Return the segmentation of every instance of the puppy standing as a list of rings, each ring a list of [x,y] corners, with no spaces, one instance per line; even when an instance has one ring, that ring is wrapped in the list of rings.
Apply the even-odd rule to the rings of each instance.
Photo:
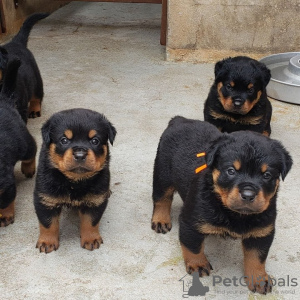
[[[0,74],[5,74],[7,62],[14,59],[19,59],[22,63],[19,69],[14,94],[15,104],[22,118],[26,123],[28,117],[33,118],[41,116],[41,103],[44,95],[43,88],[43,84],[39,69],[32,53],[27,47],[28,38],[31,30],[35,23],[42,19],[46,18],[49,14],[45,13],[37,13],[39,14],[34,14],[26,19],[17,35],[11,41],[0,48]],[[29,104],[29,110],[28,107],[28,102]]]
[[[15,60],[8,63],[7,69],[4,77],[3,84],[0,95],[0,138],[1,142],[0,147],[0,227],[6,226],[14,222],[14,206],[16,194],[16,188],[14,174],[14,167],[17,161],[21,160],[21,171],[26,177],[31,178],[35,172],[35,166],[36,144],[34,139],[29,132],[19,114],[14,107],[14,102],[12,98],[15,88],[17,74],[21,61]]]
[[[241,130],[249,130],[261,133],[269,137],[271,130],[270,124],[272,112],[272,107],[270,102],[267,97],[266,91],[266,87],[271,77],[270,70],[264,64],[245,56],[239,56],[232,58],[228,58],[218,62],[215,66],[215,81],[211,88],[207,99],[204,106],[204,120],[209,122],[214,125],[222,132],[231,132]]]
[[[249,289],[261,293],[271,292],[271,281],[265,270],[265,262],[274,237],[276,213],[276,201],[280,178],[284,179],[292,165],[292,159],[286,150],[278,141],[272,140],[260,134],[249,131],[240,131],[229,134],[223,134],[214,126],[206,122],[186,119],[182,117],[175,117],[164,132],[160,140],[155,161],[153,180],[153,204],[152,229],[159,233],[166,233],[172,229],[170,213],[174,191],[178,191],[184,203],[180,218],[180,225],[179,232],[182,251],[186,267],[188,273],[198,272],[200,276],[209,275],[212,268],[204,253],[204,239],[209,234],[242,239],[242,243],[244,255],[244,272]]]
[[[110,193],[109,149],[108,140],[112,145],[117,131],[104,116],[94,111],[83,109],[71,109],[54,114],[42,127],[43,144],[41,149],[34,193],[34,205],[40,225],[40,234],[36,247],[42,252],[48,253],[59,248],[59,218],[63,206],[75,207],[79,210],[81,245],[84,249],[92,250],[100,247],[102,240],[99,231],[99,222],[106,207]]]

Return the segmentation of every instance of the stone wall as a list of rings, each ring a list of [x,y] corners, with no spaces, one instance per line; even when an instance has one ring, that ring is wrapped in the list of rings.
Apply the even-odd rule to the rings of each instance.
[[[168,5],[168,19],[167,58],[169,60],[208,61],[214,61],[225,56],[239,54],[252,54],[252,56],[262,56],[273,53],[299,51],[300,39],[300,0],[275,0],[271,1],[261,0],[189,0],[179,1],[169,0]]]

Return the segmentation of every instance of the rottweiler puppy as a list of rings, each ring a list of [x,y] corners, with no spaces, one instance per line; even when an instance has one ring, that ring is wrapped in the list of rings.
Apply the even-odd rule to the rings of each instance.
[[[35,158],[37,147],[34,139],[30,133],[18,112],[15,108],[13,99],[12,98],[15,88],[17,75],[20,64],[20,60],[15,60],[8,63],[7,69],[3,81],[3,85],[0,94],[0,138],[1,142],[0,147],[0,227],[3,227],[13,223],[15,214],[14,206],[16,195],[16,187],[14,173],[14,167],[17,161],[22,161],[21,166],[21,170],[24,175],[29,178],[33,177],[35,170]]]
[[[270,80],[271,76],[270,70],[262,63],[248,57],[242,56],[232,58],[228,58],[216,63],[215,68],[215,79],[205,103],[204,108],[204,120],[213,124],[222,132],[231,132],[241,130],[249,130],[261,133],[267,136],[271,133],[270,123],[272,114],[272,107],[270,102],[267,97],[266,91],[266,87]]]
[[[42,19],[46,18],[49,14],[47,13],[38,13],[32,15],[26,19],[17,35],[8,43],[0,47],[0,80],[6,71],[6,67],[8,62],[15,59],[19,59],[22,63],[19,69],[14,94],[13,94],[16,107],[25,123],[26,123],[28,118],[41,117],[41,103],[44,95],[42,78],[36,61],[31,51],[27,48],[28,38],[31,30],[35,23]]]
[[[206,122],[176,117],[170,121],[159,142],[154,168],[153,183],[153,204],[152,229],[159,233],[165,233],[171,230],[171,223],[170,212],[174,191],[178,192],[184,202],[180,217],[179,236],[187,273],[199,272],[200,276],[209,275],[212,268],[204,253],[204,238],[210,234],[241,239],[244,253],[244,273],[249,289],[263,294],[271,291],[272,282],[265,270],[266,258],[274,237],[276,213],[276,201],[280,178],[284,179],[292,166],[292,158],[281,143],[258,133],[249,131],[239,131],[231,133],[222,133],[214,126]]]
[[[78,208],[80,219],[80,226],[81,246],[86,249],[91,250],[99,248],[102,241],[99,231],[99,222],[106,207],[110,193],[110,177],[109,164],[110,158],[108,140],[112,145],[117,131],[112,124],[101,114],[91,110],[78,108],[55,113],[41,128],[43,142],[40,154],[34,194],[34,204],[40,227],[40,234],[36,246],[42,252],[48,253],[59,248],[59,218],[63,206]]]

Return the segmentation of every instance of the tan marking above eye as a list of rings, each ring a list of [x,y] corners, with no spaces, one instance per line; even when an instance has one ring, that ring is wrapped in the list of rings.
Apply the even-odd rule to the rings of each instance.
[[[250,89],[254,86],[253,83],[251,83],[248,85],[248,89]]]
[[[268,167],[268,165],[264,163],[261,167],[262,174],[263,173],[265,173],[267,171]]]
[[[97,135],[97,131],[93,129],[89,131],[88,136],[90,139],[91,139]]]
[[[234,87],[235,85],[235,84],[232,80],[230,83],[231,87]]]
[[[240,170],[241,166],[241,162],[239,160],[235,160],[237,161],[234,161],[233,165],[234,167],[237,171]]]
[[[65,137],[67,137],[68,139],[72,139],[73,135],[73,134],[72,130],[68,129],[67,130],[66,129],[64,133]]]

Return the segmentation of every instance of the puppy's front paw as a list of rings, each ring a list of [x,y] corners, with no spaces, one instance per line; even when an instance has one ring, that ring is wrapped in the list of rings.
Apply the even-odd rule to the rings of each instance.
[[[151,228],[157,233],[162,233],[164,234],[170,231],[172,227],[170,212],[170,202],[164,201],[159,202],[155,203],[154,208],[153,214],[151,222]]]
[[[100,235],[97,237],[87,237],[81,238],[81,247],[88,250],[93,251],[95,249],[101,248],[100,247],[100,245],[103,244],[103,241]]]
[[[36,170],[35,159],[34,157],[33,159],[26,161],[22,161],[21,166],[21,172],[28,178],[32,178],[34,175]]]
[[[212,267],[211,265],[207,259],[203,251],[203,247],[201,247],[201,249],[199,253],[195,253],[191,252],[188,248],[181,244],[182,251],[187,273],[191,274],[195,272],[198,272],[200,277],[206,276],[210,276],[210,271],[214,269]]]
[[[272,285],[273,285],[271,277],[266,273],[262,276],[260,275],[256,276],[256,275],[245,276],[245,281],[250,291],[255,292],[266,295],[266,294],[271,292],[272,290]]]
[[[0,227],[5,227],[9,225],[14,223],[14,201],[10,203],[7,208],[3,209],[0,209]]]
[[[186,270],[188,274],[191,274],[195,272],[198,272],[200,277],[207,276],[209,276],[211,271],[213,269],[211,265],[205,257],[205,260],[199,261],[190,261],[186,263]]]
[[[28,118],[34,118],[41,117],[41,112],[39,111],[30,111],[28,115]]]
[[[13,224],[14,222],[14,216],[5,216],[1,214],[1,211],[0,214],[0,227],[5,227],[9,225],[9,224]]]
[[[156,221],[152,221],[152,223],[151,228],[157,233],[162,233],[164,234],[170,231],[172,227],[172,223],[170,222],[166,222],[160,221],[162,222]]]
[[[44,239],[40,237],[38,241],[37,240],[36,248],[38,248],[41,253],[43,252],[47,254],[57,250],[59,246],[59,240],[54,237],[49,237],[46,239]]]

